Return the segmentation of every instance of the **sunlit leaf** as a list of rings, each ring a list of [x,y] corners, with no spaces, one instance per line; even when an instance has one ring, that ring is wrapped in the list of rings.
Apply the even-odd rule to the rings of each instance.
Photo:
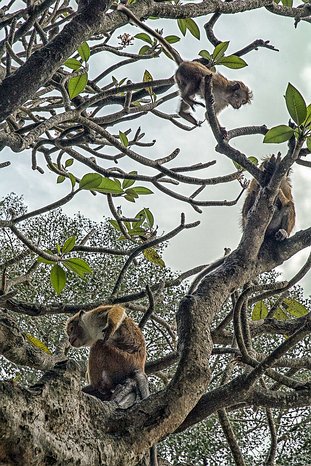
[[[65,166],[66,168],[70,166],[74,163],[74,159],[70,158],[71,159],[67,159],[65,162]]]
[[[308,309],[302,304],[296,300],[292,298],[285,298],[283,301],[282,306],[285,305],[286,312],[290,313],[292,316],[297,317],[297,318],[302,317],[308,314]]]
[[[64,287],[66,283],[66,274],[65,272],[60,265],[56,264],[52,267],[50,274],[50,279],[52,286],[57,294],[60,294]]]
[[[74,236],[70,236],[65,242],[62,248],[62,252],[65,253],[67,253],[71,251],[74,247],[76,242],[76,237]]]
[[[200,32],[199,28],[196,23],[192,18],[187,18],[186,20],[185,18],[186,26],[186,27],[195,38],[199,40],[200,38]]]
[[[117,221],[112,219],[108,220],[108,221],[116,230],[121,231],[121,230]]]
[[[306,141],[307,143],[307,147],[310,152],[311,152],[311,137],[308,137]]]
[[[75,77],[71,78],[68,82],[68,90],[70,98],[72,99],[79,95],[85,88],[87,84],[88,79],[88,75],[87,73],[83,73],[82,75]]]
[[[264,302],[265,301],[258,301],[253,308],[252,315],[252,320],[254,321],[261,320],[266,318],[268,314],[268,309]]]
[[[219,60],[218,63],[232,69],[238,69],[243,68],[247,66],[247,63],[243,59],[239,57],[234,55],[229,55],[231,56],[224,57]]]
[[[102,180],[100,184],[95,190],[103,193],[110,194],[122,194],[123,190],[120,183],[110,179],[102,177]]]
[[[80,189],[84,189],[91,190],[97,188],[101,183],[103,178],[102,175],[95,173],[90,173],[85,175],[84,175],[82,179],[80,180],[79,187]]]
[[[66,178],[64,175],[59,175],[57,178],[57,183],[59,184],[63,182]]]
[[[148,248],[143,251],[143,253],[144,257],[150,262],[151,262],[163,268],[164,266],[165,268],[165,263],[159,254],[155,249],[151,248]]]
[[[119,131],[119,138],[122,143],[125,147],[128,147],[129,142],[127,137],[126,134],[121,131]]]
[[[307,108],[304,99],[298,90],[293,86],[289,83],[285,94],[285,98],[288,111],[291,117],[297,125],[301,125],[306,118],[307,114]]]
[[[148,70],[145,70],[144,73],[143,78],[143,82],[148,82],[153,81],[153,78],[151,74]],[[153,90],[152,87],[146,87],[146,90],[150,95],[153,94]]]
[[[34,336],[28,333],[24,333],[25,336],[30,343],[41,350],[46,353],[51,354],[51,352],[47,346],[40,340]]]
[[[185,19],[177,19],[177,23],[180,30],[183,36],[185,36],[187,28],[186,21]]]
[[[63,263],[66,268],[83,278],[85,274],[87,274],[92,273],[92,269],[90,267],[87,263],[87,262],[80,258],[69,258],[71,259],[66,259]]]
[[[292,137],[294,133],[294,129],[286,125],[280,125],[270,129],[266,134],[263,141],[265,143],[280,143],[284,142],[288,140]]]
[[[278,307],[274,313],[274,318],[278,320],[288,320],[289,318],[289,317],[284,310],[279,307]]]
[[[136,187],[132,188],[135,193],[139,195],[146,195],[153,194],[153,190],[152,192],[149,188],[143,187],[137,186],[139,187]]]
[[[90,50],[89,46],[85,41],[84,44],[83,42],[79,48],[78,47],[78,52],[81,57],[83,60],[83,61],[87,62],[90,57]]]
[[[219,60],[224,57],[224,55],[229,45],[229,41],[225,41],[227,42],[222,42],[216,46],[212,54],[212,58],[214,59],[215,63],[218,63]]]
[[[144,46],[140,49],[138,54],[141,55],[146,55],[148,54],[152,51],[151,47],[150,47],[146,45]]]
[[[199,53],[200,56],[210,61],[212,58],[210,54],[207,50],[201,50]]]
[[[144,33],[139,33],[135,35],[134,38],[147,42],[152,45],[153,44],[153,40],[148,34]]]
[[[64,65],[71,69],[76,71],[76,70],[80,69],[82,65],[81,62],[74,58],[70,58],[64,62]]]
[[[178,36],[174,35],[169,35],[165,37],[166,42],[167,42],[171,44],[175,43],[180,41],[180,38]]]

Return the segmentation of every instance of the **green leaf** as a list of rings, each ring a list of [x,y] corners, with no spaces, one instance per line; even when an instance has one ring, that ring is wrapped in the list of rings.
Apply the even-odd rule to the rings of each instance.
[[[151,74],[148,70],[145,70],[144,73],[143,78],[143,82],[148,82],[153,81],[153,78]],[[152,87],[148,87],[146,88],[145,88],[147,92],[151,95],[153,94],[153,90]]]
[[[131,195],[127,194],[123,197],[128,201],[134,203],[135,203],[135,197]]]
[[[70,58],[64,62],[64,65],[73,70],[75,70],[75,71],[80,69],[82,65],[81,62],[74,58]]]
[[[121,131],[119,131],[119,138],[122,144],[126,147],[128,147],[129,142],[127,137],[126,134]]]
[[[87,73],[80,74],[82,75],[80,76],[76,76],[73,78],[69,79],[68,84],[68,88],[69,96],[72,100],[73,99],[83,92],[87,83],[88,78]]]
[[[311,137],[308,137],[306,141],[307,143],[307,147],[310,152],[311,152]]]
[[[35,260],[38,260],[36,261],[40,263],[51,264],[55,264],[55,261],[52,261],[44,258],[40,256]],[[44,251],[50,253],[52,254],[52,252],[50,251]]]
[[[297,125],[301,125],[306,118],[307,114],[307,108],[304,99],[298,90],[293,86],[289,83],[285,94],[285,98],[288,111],[291,117]]]
[[[71,183],[73,189],[76,183],[76,179],[75,176],[71,173],[69,173],[69,176]]]
[[[152,228],[154,224],[154,217],[149,208],[145,208],[138,212],[135,217],[137,218],[141,217],[147,221],[149,227]]]
[[[247,157],[250,162],[257,166],[258,166],[259,162],[259,160],[254,156],[251,156]]]
[[[71,251],[74,247],[76,242],[76,237],[74,236],[70,236],[65,242],[62,248],[62,252],[65,253],[67,253]]]
[[[65,166],[66,168],[70,166],[74,163],[74,159],[70,158],[71,159],[67,159],[65,162]]]
[[[117,231],[121,231],[121,230],[117,221],[112,219],[108,220],[108,221]]]
[[[232,69],[239,69],[248,66],[246,62],[241,58],[235,55],[229,55],[231,56],[224,57],[219,60],[218,63]]]
[[[178,36],[174,35],[169,35],[165,37],[166,42],[167,42],[171,44],[175,43],[180,41],[180,38]]]
[[[152,45],[153,45],[153,40],[148,34],[144,33],[139,33],[135,35],[134,38],[147,42]]]
[[[110,179],[102,177],[102,180],[100,184],[95,190],[106,194],[121,194],[123,193],[123,189],[121,187],[120,183]]]
[[[268,314],[268,309],[264,302],[265,301],[258,301],[253,308],[252,315],[252,320],[255,321],[261,320],[266,318]]]
[[[87,73],[83,73],[82,75],[75,77],[71,78],[68,83],[68,90],[70,98],[71,99],[75,98],[77,96],[84,90],[87,84],[88,79],[88,75]]]
[[[223,58],[226,51],[229,45],[229,41],[225,41],[227,42],[222,42],[216,46],[212,54],[212,57],[215,63],[218,63],[221,58]]]
[[[101,183],[103,178],[102,175],[95,173],[90,173],[85,175],[84,175],[82,179],[80,180],[79,187],[81,189],[91,190],[96,188],[100,186]]]
[[[83,42],[79,48],[78,47],[78,52],[82,59],[86,62],[89,60],[90,56],[90,50],[89,46],[85,41],[84,44]]]
[[[294,129],[286,125],[280,125],[270,129],[266,134],[263,141],[265,143],[280,143],[284,142],[288,140],[292,137],[294,133]]]
[[[308,104],[307,111],[307,115],[305,121],[304,120],[303,125],[307,128],[311,126],[311,103],[309,106]]]
[[[28,341],[34,346],[46,353],[51,354],[51,352],[47,346],[40,340],[34,336],[28,333],[24,333],[25,336]]]
[[[185,36],[187,28],[186,21],[185,19],[177,19],[177,23],[180,30],[183,36]]]
[[[164,266],[165,268],[165,263],[161,257],[155,249],[151,248],[148,248],[143,251],[143,253],[144,257],[150,262],[151,262],[163,268]]]
[[[140,195],[146,195],[153,194],[153,192],[149,189],[145,187],[141,187],[139,186],[131,189],[137,194]]]
[[[52,267],[50,274],[50,279],[52,286],[57,294],[60,294],[64,287],[66,283],[66,274],[65,272],[60,265],[56,264]]]
[[[186,27],[195,38],[199,40],[200,38],[200,32],[199,28],[196,23],[192,18],[187,18],[186,20],[185,18],[186,26]]]
[[[287,312],[293,316],[298,318],[301,317],[306,316],[304,315],[308,314],[308,309],[302,304],[296,300],[292,298],[285,298],[283,301],[282,306],[284,306],[286,311]]]
[[[57,182],[58,184],[63,182],[66,178],[64,175],[59,175],[57,178]]]
[[[151,47],[150,47],[146,45],[147,46],[144,46],[140,49],[138,54],[141,55],[145,55],[149,54],[152,50]]]
[[[134,184],[135,182],[135,180],[127,179],[125,179],[122,184],[122,187],[124,190],[128,188]]]
[[[274,318],[278,320],[288,320],[289,318],[289,316],[279,307],[278,307],[275,312],[274,314]]]
[[[207,50],[201,50],[199,53],[200,56],[210,61],[212,58],[210,54]]]
[[[144,234],[145,234],[145,230],[143,228],[139,228],[135,227],[137,228],[132,228],[128,229],[128,232],[130,236],[138,236]]]
[[[283,6],[290,7],[294,6],[293,5],[293,0],[282,0],[282,2]]]
[[[92,273],[92,269],[90,267],[87,263],[87,262],[80,258],[69,258],[71,259],[66,259],[63,263],[66,268],[79,276],[83,278],[85,274],[87,274]]]
[[[136,193],[134,188],[128,188],[127,190],[126,188],[125,194],[134,197],[132,198],[137,198],[139,197],[137,193]]]

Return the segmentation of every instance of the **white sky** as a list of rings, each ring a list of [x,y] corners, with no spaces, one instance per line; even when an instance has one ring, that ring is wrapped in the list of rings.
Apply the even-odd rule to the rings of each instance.
[[[311,54],[310,25],[302,22],[294,30],[293,19],[274,16],[266,11],[261,11],[222,17],[215,27],[215,35],[223,41],[230,40],[229,54],[257,39],[269,40],[281,52],[274,52],[263,47],[243,57],[249,66],[241,70],[232,70],[222,67],[218,70],[230,79],[242,80],[254,91],[253,103],[239,110],[227,109],[220,116],[221,123],[228,129],[241,126],[266,124],[270,126],[287,123],[289,118],[283,96],[289,81],[304,95],[308,105],[311,101]],[[144,207],[149,207],[154,214],[160,233],[169,231],[179,223],[180,212],[185,212],[187,222],[201,220],[199,228],[182,232],[178,237],[174,238],[165,253],[166,265],[177,270],[185,270],[194,266],[212,261],[223,255],[223,248],[228,247],[235,249],[241,236],[240,215],[242,199],[236,207],[206,208],[200,216],[189,206],[155,191],[155,195],[143,197],[134,205],[122,200],[116,201],[116,205],[121,205],[125,215],[133,215]],[[144,141],[158,140],[153,148],[137,148],[146,157],[156,158],[168,155],[177,147],[182,149],[180,155],[168,165],[171,167],[216,160],[216,166],[202,172],[194,172],[195,176],[209,177],[232,172],[233,168],[232,162],[214,151],[215,142],[209,127],[205,124],[191,132],[183,131],[166,121],[149,115],[136,121],[109,129],[115,134],[131,126],[134,134],[139,125],[146,134]],[[0,161],[11,160],[11,166],[1,170],[1,197],[13,191],[24,196],[25,202],[31,210],[58,199],[69,191],[69,181],[57,186],[56,175],[47,171],[44,175],[31,171],[30,151],[15,154],[5,150],[0,155]],[[297,218],[296,231],[310,226],[311,172],[296,165],[292,178],[297,208]],[[119,70],[114,74],[119,80],[126,76],[135,82],[141,80],[145,68],[150,71],[154,79],[171,76],[175,70],[175,64],[164,56]],[[78,211],[95,220],[102,220],[103,216],[109,215],[104,196],[93,196],[85,191],[63,208],[66,213],[71,215]],[[279,150],[286,154],[286,144],[276,145],[263,145],[261,135],[236,139],[231,144],[248,155],[254,155],[260,158]],[[201,27],[201,41],[196,40],[188,33],[176,46],[184,59],[192,59],[203,49],[212,50],[205,37],[203,27],[206,17],[197,21]],[[239,191],[238,182],[207,188],[200,198],[213,200],[234,199]],[[286,279],[294,275],[307,257],[307,250],[281,267]],[[90,76],[95,76],[117,59],[107,53],[107,61],[99,63],[98,54],[90,62]],[[164,28],[164,34],[180,34],[175,21],[162,20],[149,22],[152,27]],[[158,109],[172,112],[176,111],[178,104],[177,99]],[[133,161],[121,161],[119,167],[133,171],[136,167]],[[79,167],[76,161],[71,170],[78,175],[89,172],[87,168]],[[133,46],[125,50],[133,53],[145,43],[137,40]],[[307,292],[311,292],[310,274],[303,283]],[[123,30],[135,34],[142,31],[130,25]],[[109,82],[110,76],[107,81],[101,81],[101,86]],[[122,34],[119,29],[114,36]],[[107,107],[105,111],[111,111],[112,107]],[[141,173],[148,173],[144,167]],[[108,162],[105,167],[112,167]],[[44,166],[43,160],[38,164]],[[187,188],[186,193],[193,192]]]

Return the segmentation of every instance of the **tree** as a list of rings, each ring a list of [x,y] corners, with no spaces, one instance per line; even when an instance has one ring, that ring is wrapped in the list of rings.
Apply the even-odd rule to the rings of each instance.
[[[236,465],[245,465],[248,458],[243,439],[237,440],[242,429],[233,422],[232,413],[253,407],[265,409],[271,439],[264,452],[265,464],[274,465],[284,438],[272,410],[294,410],[297,417],[310,405],[311,391],[306,371],[311,365],[308,357],[310,326],[309,302],[288,292],[309,271],[311,260],[286,283],[265,274],[311,245],[311,228],[300,231],[283,242],[264,236],[272,217],[281,183],[291,167],[309,168],[311,110],[296,87],[289,84],[284,95],[291,122],[270,128],[253,125],[234,129],[222,128],[215,113],[211,80],[204,79],[206,115],[216,142],[215,150],[235,163],[231,173],[208,178],[205,171],[216,161],[168,167],[179,156],[180,148],[155,160],[141,153],[153,146],[139,127],[132,137],[130,129],[123,129],[124,125],[148,113],[185,131],[201,131],[158,107],[176,97],[173,77],[155,80],[147,70],[141,82],[118,80],[111,74],[131,63],[150,61],[162,53],[160,44],[144,32],[135,36],[146,43],[137,54],[128,53],[124,49],[133,39],[126,33],[120,35],[120,46],[115,44],[113,33],[126,23],[127,17],[115,9],[115,5],[97,0],[80,2],[77,10],[67,1],[47,0],[19,9],[13,0],[3,7],[0,21],[6,34],[1,43],[0,128],[0,146],[19,153],[32,152],[32,168],[44,174],[40,156],[69,193],[28,213],[13,199],[5,200],[0,223],[4,253],[2,275],[1,353],[10,361],[45,373],[30,387],[11,381],[1,382],[1,416],[0,459],[6,464],[29,464],[134,465],[141,461],[150,447],[161,440],[187,430],[216,413]],[[81,368],[74,360],[65,361],[66,343],[60,336],[60,343],[52,354],[46,352],[40,342],[22,337],[23,319],[13,319],[16,314],[29,316],[33,326],[38,316],[46,315],[53,323],[54,316],[91,308],[103,301],[123,304],[166,328],[160,353],[152,341],[151,348],[157,359],[148,363],[147,372],[167,370],[162,390],[156,389],[150,397],[124,410],[115,402],[102,402],[81,393]],[[204,264],[175,277],[156,273],[150,283],[139,283],[137,269],[143,257],[156,267],[164,267],[159,247],[182,231],[197,226],[199,222],[187,223],[182,213],[179,226],[160,236],[154,215],[147,206],[129,215],[116,206],[116,201],[133,203],[156,190],[191,207],[199,214],[205,206],[227,208],[236,204],[246,187],[245,171],[253,176],[261,187],[237,248],[211,264]],[[194,18],[212,13],[204,28],[212,49],[200,52],[211,70],[220,65],[238,69],[246,65],[241,57],[258,48],[275,49],[269,42],[259,39],[226,56],[228,42],[222,42],[215,36],[214,25],[226,15],[265,8],[272,14],[293,17],[296,24],[310,21],[309,5],[276,4],[270,1],[238,1],[178,4],[139,1],[129,6],[138,18],[152,17],[177,19],[180,31],[198,37],[200,30]],[[67,204],[79,195],[91,198],[92,194],[106,200],[112,216],[102,244],[92,239],[92,228],[84,234],[63,224],[61,231],[52,229],[52,219],[61,215],[56,209]],[[288,142],[285,154],[275,157],[271,174],[258,166],[255,159],[236,149],[230,141],[243,135],[264,135],[264,143]],[[172,311],[168,303],[172,288],[191,276],[196,276],[181,300],[176,314],[178,343],[176,352],[173,342]],[[207,187],[234,181],[241,190],[233,201],[210,201],[201,198]],[[88,278],[96,261],[108,260],[115,255],[121,268],[112,270],[108,286],[99,291],[95,277]],[[92,56],[112,54],[120,59],[93,78],[89,65]],[[39,288],[48,272],[57,297],[57,302],[51,292],[31,294],[19,291],[26,282]],[[104,112],[112,103],[122,107],[119,111]],[[189,176],[188,171],[203,170],[203,176]],[[83,287],[83,296],[74,294],[75,286]],[[166,40],[174,44],[180,37],[170,35]],[[44,223],[51,236],[41,234]],[[1,164],[2,170],[8,170],[9,161]],[[221,355],[220,361],[211,362],[214,355]],[[209,457],[204,457],[201,464],[209,464]],[[101,81],[108,77],[111,81],[102,86]],[[117,125],[116,135],[108,129]],[[117,243],[108,241],[117,234]]]

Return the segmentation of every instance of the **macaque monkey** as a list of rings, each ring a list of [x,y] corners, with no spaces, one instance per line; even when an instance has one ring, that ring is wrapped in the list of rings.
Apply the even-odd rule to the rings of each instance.
[[[266,237],[274,237],[278,242],[288,238],[295,225],[295,207],[292,195],[292,189],[288,173],[283,179],[280,186],[279,191],[275,200],[274,211],[273,216],[266,230]],[[257,181],[253,179],[248,187],[247,194],[242,210],[242,225],[244,229],[247,222],[249,212],[255,203],[256,198],[261,188]],[[268,176],[270,176],[275,168],[276,159],[273,155],[271,158],[267,159],[262,163],[261,168],[267,171]]]
[[[84,392],[92,395],[104,400],[110,400],[114,390],[118,384],[122,383],[129,377],[133,376],[136,370],[144,374],[144,369],[146,357],[146,350],[144,338],[140,329],[131,318],[127,316],[124,308],[118,305],[102,305],[90,311],[81,311],[76,314],[67,321],[66,329],[70,343],[73,347],[78,348],[85,346],[90,347],[90,351],[88,363],[88,376],[90,385],[83,388]]]
[[[215,113],[217,114],[230,104],[234,109],[238,109],[243,105],[251,102],[252,94],[248,87],[242,81],[231,81],[220,74],[212,71],[207,67],[208,61],[204,59],[199,59],[192,61],[184,61],[179,54],[160,34],[153,30],[143,23],[123,4],[119,4],[117,8],[119,11],[124,12],[133,23],[156,38],[175,61],[178,66],[175,76],[175,80],[179,88],[180,94],[182,99],[178,113],[182,117],[194,125],[198,125],[197,121],[190,113],[190,109],[194,109],[194,105],[200,105],[204,107],[205,105],[194,100],[195,94],[205,99],[205,78],[208,74],[212,76],[212,85],[215,104]]]

